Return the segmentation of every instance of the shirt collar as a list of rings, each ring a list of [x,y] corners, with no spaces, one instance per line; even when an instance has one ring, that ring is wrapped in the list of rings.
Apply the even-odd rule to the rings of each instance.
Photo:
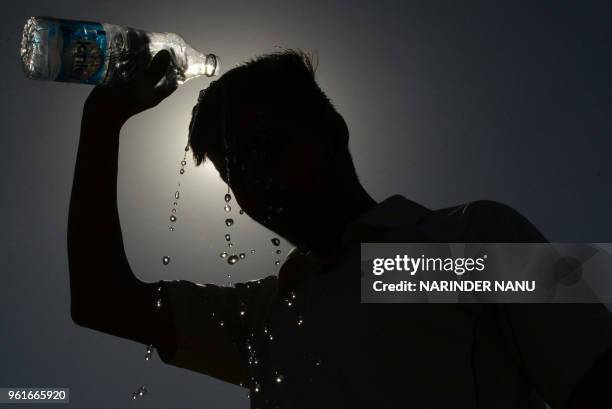
[[[342,236],[341,242],[343,247],[356,242],[360,242],[377,233],[391,227],[404,225],[404,226],[416,224],[418,220],[422,218],[431,211],[427,208],[400,195],[393,195],[378,204],[360,216],[347,226]],[[315,269],[322,264],[315,255],[309,253],[301,253],[296,247],[288,253],[286,264],[291,260],[291,264],[297,262],[306,264],[310,267]],[[281,270],[294,270],[284,265]]]
[[[431,211],[427,208],[407,199],[400,195],[395,195],[388,198],[361,215],[350,224],[345,230],[342,237],[341,246],[345,247],[351,244],[370,240],[387,229],[396,226],[412,226]],[[311,272],[320,271],[324,264],[317,257],[310,253],[302,253],[295,247],[289,253],[278,274],[280,294],[285,295],[297,287],[299,283]]]
[[[375,230],[383,230],[390,227],[399,226],[413,225],[430,212],[427,208],[400,195],[394,195],[381,202],[368,211],[361,215],[346,228],[342,238],[342,243],[347,244],[351,242],[358,241],[363,232]]]

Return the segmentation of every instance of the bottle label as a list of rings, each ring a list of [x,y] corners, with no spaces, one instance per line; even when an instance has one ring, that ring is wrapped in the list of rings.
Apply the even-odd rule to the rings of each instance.
[[[56,80],[92,84],[99,84],[103,82],[106,74],[108,61],[106,57],[107,51],[106,33],[101,24],[92,22],[84,22],[65,20],[61,20],[54,30],[48,36],[57,35],[61,45],[59,57],[61,61],[60,68]]]

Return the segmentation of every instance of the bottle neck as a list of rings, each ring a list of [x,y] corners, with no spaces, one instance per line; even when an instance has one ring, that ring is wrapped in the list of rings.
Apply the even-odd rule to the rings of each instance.
[[[212,54],[204,54],[196,50],[189,46],[188,45],[186,51],[188,62],[184,75],[186,81],[192,78],[203,75],[209,77],[217,75],[219,71],[219,62],[218,57]]]

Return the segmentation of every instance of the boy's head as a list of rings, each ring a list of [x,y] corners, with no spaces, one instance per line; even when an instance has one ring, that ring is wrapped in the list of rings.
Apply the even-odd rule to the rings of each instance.
[[[241,208],[255,220],[297,244],[309,234],[307,230],[324,209],[326,199],[334,195],[339,183],[348,185],[357,180],[348,148],[348,131],[345,123],[315,81],[313,63],[303,52],[286,51],[260,57],[229,71],[203,91],[193,112],[190,128],[189,144],[198,165],[207,159],[211,160],[225,182],[229,184]]]

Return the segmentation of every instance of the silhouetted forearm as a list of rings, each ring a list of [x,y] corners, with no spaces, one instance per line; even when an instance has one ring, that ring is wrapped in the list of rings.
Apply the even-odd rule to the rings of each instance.
[[[97,115],[85,106],[81,127],[81,134],[76,163],[70,206],[68,229],[68,245],[70,270],[101,270],[117,266],[126,262],[118,215],[116,190],[119,141],[119,133],[122,124],[116,121],[105,121],[101,112]],[[103,275],[105,279],[119,284],[129,284],[135,277],[126,277],[125,272],[109,271]],[[77,276],[71,277],[73,284],[87,285],[87,277]]]
[[[147,343],[154,342],[152,331],[155,317],[152,286],[143,283],[135,277],[130,268],[124,250],[117,205],[117,185],[119,134],[123,121],[110,119],[106,116],[103,108],[86,104],[84,110],[71,199],[68,227],[68,247],[71,293],[71,311],[74,321],[81,325],[119,336]]]

